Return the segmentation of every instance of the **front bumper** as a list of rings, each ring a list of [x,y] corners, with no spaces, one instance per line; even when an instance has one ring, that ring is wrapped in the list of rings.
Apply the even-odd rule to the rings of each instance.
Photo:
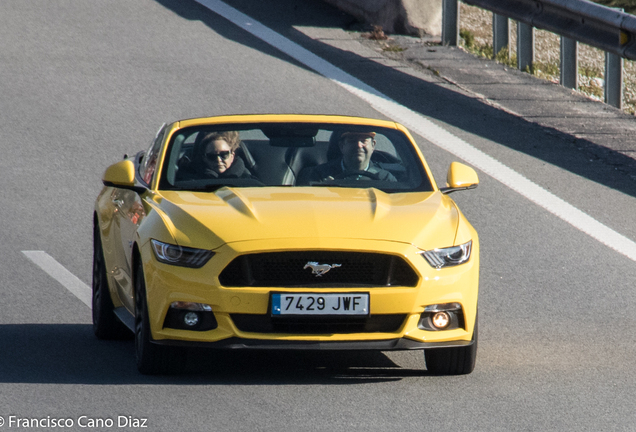
[[[445,346],[464,346],[471,343],[477,307],[479,268],[479,244],[475,239],[470,260],[464,264],[439,270],[432,268],[412,245],[387,241],[294,239],[282,241],[258,241],[227,244],[215,251],[215,256],[201,269],[192,269],[167,265],[156,262],[148,244],[142,250],[152,336],[156,343],[221,348],[283,349],[380,350],[424,349]],[[331,288],[223,287],[217,276],[237,256],[247,253],[262,253],[285,250],[303,251],[312,248],[316,249],[379,252],[403,257],[420,277],[415,287],[396,286]],[[395,327],[390,330],[350,332],[299,333],[244,328],[231,318],[239,315],[261,317],[269,313],[270,292],[332,293],[369,292],[371,317],[401,315],[405,318]],[[217,325],[215,329],[204,331],[181,330],[163,327],[171,302],[195,302],[211,306]],[[462,305],[463,328],[439,331],[425,330],[417,326],[426,306],[453,302]]]

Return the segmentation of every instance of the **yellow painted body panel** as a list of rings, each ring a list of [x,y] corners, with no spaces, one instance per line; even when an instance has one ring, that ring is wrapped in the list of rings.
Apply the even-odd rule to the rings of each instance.
[[[458,222],[458,212],[450,199],[440,193],[417,193],[387,194],[375,189],[317,188],[304,187],[290,188],[223,188],[214,193],[178,192],[162,191],[157,207],[172,223],[175,239],[179,245],[208,249],[214,249],[228,242],[256,239],[273,239],[302,237],[354,239],[374,239],[412,243],[423,249],[453,245]]]

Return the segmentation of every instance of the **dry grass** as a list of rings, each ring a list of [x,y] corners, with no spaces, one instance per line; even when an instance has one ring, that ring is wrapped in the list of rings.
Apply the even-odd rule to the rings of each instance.
[[[511,20],[511,29],[510,54],[501,52],[495,57],[492,48],[492,13],[488,11],[461,3],[460,16],[460,34],[462,38],[463,47],[470,52],[507,64],[511,66],[516,66],[516,27]],[[605,69],[605,52],[584,44],[579,44],[579,91],[589,97],[602,101],[604,97],[603,81]],[[532,73],[538,77],[558,83],[560,74],[560,39],[558,35],[546,31],[535,29],[535,61]],[[636,115],[636,62],[624,60],[624,111]],[[636,0],[600,0],[597,2],[608,4],[615,7],[622,7],[629,12],[636,12]]]
[[[627,12],[631,14],[636,14],[636,0],[592,0],[597,3],[602,4],[606,6],[619,8],[623,8]]]

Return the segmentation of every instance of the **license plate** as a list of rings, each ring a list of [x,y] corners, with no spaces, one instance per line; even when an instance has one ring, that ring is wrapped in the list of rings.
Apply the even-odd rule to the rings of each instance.
[[[285,293],[272,294],[272,308],[271,312],[273,316],[290,315],[321,315],[364,316],[369,315],[369,293],[326,293],[322,294],[310,293],[295,294]]]

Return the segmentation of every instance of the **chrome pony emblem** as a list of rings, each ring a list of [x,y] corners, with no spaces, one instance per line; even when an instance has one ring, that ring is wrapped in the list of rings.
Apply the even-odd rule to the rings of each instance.
[[[316,277],[320,277],[334,268],[341,267],[341,264],[331,264],[333,265],[325,264],[318,264],[318,262],[307,262],[303,269],[311,268],[313,273]]]

